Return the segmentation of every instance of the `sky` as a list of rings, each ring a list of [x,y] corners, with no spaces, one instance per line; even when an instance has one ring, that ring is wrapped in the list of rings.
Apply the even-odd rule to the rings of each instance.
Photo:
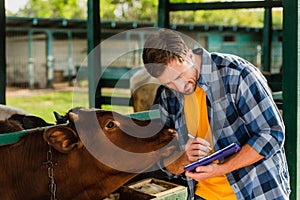
[[[19,9],[24,7],[28,1],[29,0],[5,0],[5,8],[10,11],[14,13],[16,13]]]

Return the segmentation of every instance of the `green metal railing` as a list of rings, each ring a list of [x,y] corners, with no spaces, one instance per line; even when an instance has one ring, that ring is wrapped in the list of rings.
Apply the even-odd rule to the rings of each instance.
[[[1,26],[0,33],[0,104],[5,104],[6,102],[5,98],[6,84],[6,63],[5,44],[5,37],[6,33],[5,28],[5,0],[0,0],[0,28]]]
[[[286,151],[289,170],[291,181],[290,181],[292,192],[290,198],[292,200],[298,200],[300,197],[300,180],[299,171],[300,165],[299,161],[300,155],[300,133],[299,127],[300,123],[299,118],[300,110],[299,105],[300,97],[299,99],[300,85],[299,81],[300,73],[300,50],[299,52],[300,46],[299,36],[300,32],[299,23],[300,0],[292,0],[290,1],[283,1],[283,80],[282,84],[283,90],[283,115],[286,127],[286,138],[285,147]]]

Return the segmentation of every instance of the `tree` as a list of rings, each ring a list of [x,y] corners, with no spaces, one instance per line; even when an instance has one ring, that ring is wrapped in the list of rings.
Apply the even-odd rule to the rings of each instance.
[[[102,19],[114,20],[118,20],[125,21],[123,20],[136,21],[138,20],[143,21],[157,21],[157,17],[156,13],[158,6],[158,0],[157,1],[149,0],[101,0],[100,3],[100,12]]]
[[[264,25],[263,20],[264,14],[262,9],[234,9],[230,10],[212,10],[204,11],[206,10],[194,11],[186,11],[170,12],[170,23],[192,23],[226,25],[237,25],[242,26],[261,27]],[[101,0],[100,11],[102,19],[111,20],[126,20],[135,21],[139,20],[146,21],[157,21],[157,16],[158,0]],[[277,27],[281,27],[282,22],[280,20],[283,13],[278,11],[273,11],[273,24]],[[204,0],[170,0],[171,3],[180,3],[184,2],[189,3],[197,2],[198,3],[206,1]]]
[[[213,10],[203,11],[205,10],[197,11],[186,11],[182,13],[175,13],[175,12],[171,14],[171,21],[174,23],[192,23],[218,25],[229,25],[233,26],[237,25],[239,26],[262,27],[263,25],[263,10],[235,9],[231,9],[233,10]]]
[[[17,13],[17,16],[32,17],[54,18],[58,17],[59,18],[68,18],[66,19],[75,18],[86,18],[86,9],[84,9],[83,4],[86,0],[29,0],[27,5]]]
[[[211,10],[189,11],[170,12],[170,23],[189,23],[206,24],[229,25],[247,26],[256,27],[262,27],[263,25],[264,16],[263,9],[234,9],[230,10]],[[131,21],[150,21],[154,22],[157,21],[157,16],[158,0],[100,0],[100,16],[102,20]],[[51,18],[55,17],[66,18],[86,18],[87,14],[87,0],[29,0],[28,4],[17,14],[18,16],[31,17],[42,17]],[[273,9],[273,26],[280,29],[282,26],[282,9]],[[203,2],[206,0],[170,0],[171,3],[185,2],[189,3],[196,2]]]

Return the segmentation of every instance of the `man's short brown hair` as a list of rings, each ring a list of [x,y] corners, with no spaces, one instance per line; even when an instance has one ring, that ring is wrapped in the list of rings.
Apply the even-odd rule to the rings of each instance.
[[[147,39],[144,45],[142,58],[144,63],[145,67],[150,74],[152,76],[157,78],[162,74],[165,69],[166,65],[173,60],[177,59],[182,60],[187,54],[189,49],[183,40],[181,36],[173,31],[166,29],[161,29],[155,33],[150,35]]]

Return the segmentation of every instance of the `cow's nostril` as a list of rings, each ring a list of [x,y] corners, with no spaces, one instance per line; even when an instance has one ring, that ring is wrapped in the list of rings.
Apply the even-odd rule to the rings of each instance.
[[[108,128],[113,128],[115,125],[116,124],[112,121],[111,121],[105,126]]]

